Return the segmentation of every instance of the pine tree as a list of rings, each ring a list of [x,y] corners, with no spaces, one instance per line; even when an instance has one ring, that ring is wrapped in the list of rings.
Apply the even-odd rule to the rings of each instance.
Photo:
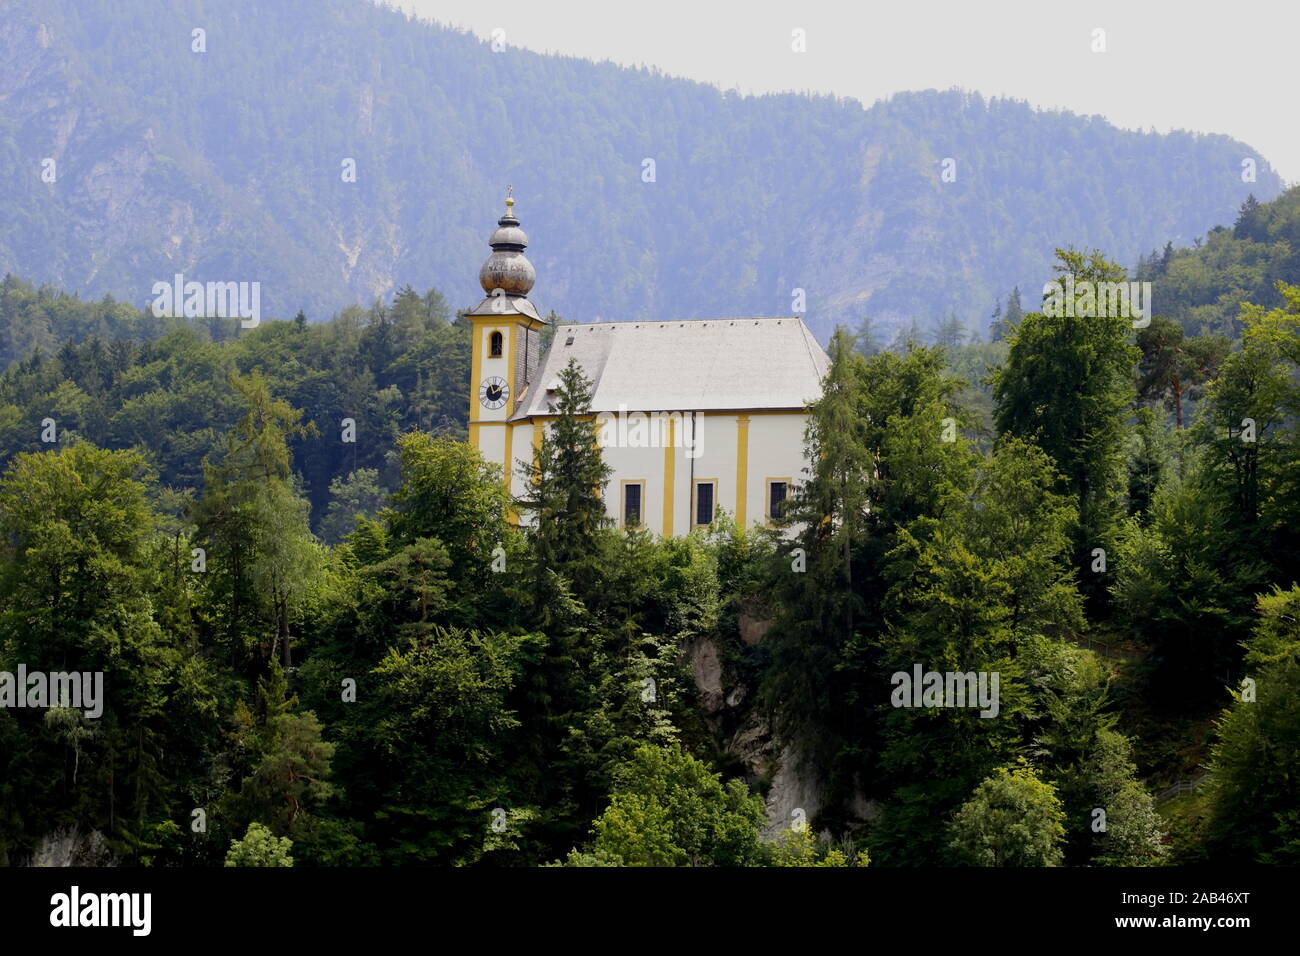
[[[1142,353],[1138,365],[1139,378],[1138,397],[1146,401],[1162,400],[1174,410],[1176,428],[1183,429],[1185,420],[1184,400],[1199,397],[1198,388],[1214,377],[1229,349],[1229,341],[1221,336],[1200,336],[1187,339],[1181,325],[1163,317],[1157,316],[1137,334],[1137,344]]]
[[[999,301],[995,306],[990,318],[989,327],[989,336],[990,342],[997,342],[1004,339],[1008,330],[1005,327],[1002,315],[1002,305]]]
[[[1128,470],[1128,514],[1136,516],[1143,525],[1150,523],[1150,509],[1158,486],[1169,461],[1168,439],[1165,433],[1163,420],[1150,408],[1139,408],[1135,427],[1129,439]]]
[[[933,332],[934,344],[946,350],[951,350],[957,348],[965,342],[967,335],[965,328],[954,312],[950,311],[948,315],[936,322]]]
[[[1241,206],[1233,228],[1233,238],[1250,240],[1258,242],[1267,242],[1269,238],[1267,228],[1262,218],[1264,209],[1251,192]]]
[[[876,466],[865,438],[864,376],[865,360],[853,349],[851,337],[840,328],[829,343],[830,362],[820,398],[811,404],[804,437],[808,460],[807,481],[797,485],[790,501],[789,518],[800,530],[797,538],[787,543],[782,557],[783,567],[775,583],[783,608],[770,642],[773,661],[763,693],[781,706],[777,713],[778,731],[790,738],[812,727],[826,760],[846,727],[842,714],[847,696],[837,690],[843,677],[835,672],[843,648],[851,641],[864,607],[854,569],[854,548],[866,535],[870,483]],[[873,361],[898,360],[890,353],[881,353]]]
[[[1174,249],[1172,245],[1172,241],[1168,241],[1160,259],[1160,276],[1164,276],[1168,275],[1169,268],[1174,258]]]
[[[879,353],[883,349],[877,323],[869,316],[864,316],[854,334],[854,342],[856,350],[865,357],[869,358]]]
[[[1021,294],[1017,284],[1009,295],[1004,311],[1004,321],[1008,330],[1014,330],[1018,328],[1024,315],[1021,299]]]
[[[530,534],[538,566],[554,571],[570,581],[578,598],[592,595],[599,586],[604,572],[597,558],[597,535],[611,525],[602,495],[613,471],[604,461],[597,440],[597,425],[589,413],[592,397],[591,384],[574,359],[561,371],[555,397],[556,416],[545,430],[537,454],[535,468],[522,462],[519,469],[529,491],[516,502],[520,511],[531,516]]]

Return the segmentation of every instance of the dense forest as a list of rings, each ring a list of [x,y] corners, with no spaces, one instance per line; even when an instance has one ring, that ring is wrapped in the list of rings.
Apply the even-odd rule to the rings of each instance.
[[[139,307],[153,284],[181,272],[198,281],[259,281],[266,314],[320,319],[346,303],[388,299],[407,283],[450,290],[476,271],[507,184],[514,185],[539,272],[537,302],[580,321],[791,314],[796,288],[805,292],[807,322],[823,343],[845,312],[869,312],[889,328],[954,309],[967,329],[977,327],[995,297],[1042,280],[1067,222],[1071,241],[1131,263],[1153,246],[1186,245],[1232,215],[1249,194],[1273,200],[1283,183],[1253,148],[1229,137],[1120,130],[1104,120],[956,90],[903,92],[877,104],[812,95],[745,96],[648,70],[529,52],[509,29],[503,51],[472,35],[408,18],[364,0],[12,0],[0,38],[0,222],[0,270],[96,299],[107,293]]]
[[[0,379],[0,670],[102,670],[107,700],[95,720],[70,707],[0,709],[0,861],[187,865],[691,865],[695,866],[1136,865],[1201,862],[1300,863],[1300,696],[1300,435],[1300,282],[1288,244],[1295,193],[1268,204],[1250,201],[1202,246],[1143,257],[1138,267],[1178,308],[1135,331],[1128,319],[1053,317],[1016,292],[996,311],[991,342],[969,343],[947,318],[885,343],[870,320],[834,333],[823,396],[809,408],[807,473],[781,528],[740,528],[722,511],[710,527],[670,540],[608,526],[599,490],[608,475],[585,417],[590,385],[573,366],[557,391],[559,415],[538,453],[527,498],[508,500],[498,471],[465,442],[467,326],[435,289],[344,311],[329,321],[158,320],[110,299],[91,303],[7,276],[0,291],[5,370]],[[925,667],[1001,674],[999,713],[892,706],[890,674]],[[1099,251],[1057,250],[1056,273],[1082,281],[1115,281],[1126,272]]]

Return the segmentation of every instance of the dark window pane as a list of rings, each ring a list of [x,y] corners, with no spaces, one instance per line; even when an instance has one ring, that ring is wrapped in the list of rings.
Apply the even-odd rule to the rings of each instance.
[[[624,524],[629,527],[641,524],[641,500],[642,486],[638,484],[629,484],[624,486]]]
[[[710,483],[697,484],[697,504],[696,525],[706,525],[711,522],[714,512],[714,485]]]
[[[783,515],[784,506],[787,495],[787,486],[786,482],[771,482],[769,486],[770,500],[769,514],[773,520],[779,520]]]
[[[490,357],[501,357],[503,348],[503,338],[502,333],[495,331],[490,334]]]

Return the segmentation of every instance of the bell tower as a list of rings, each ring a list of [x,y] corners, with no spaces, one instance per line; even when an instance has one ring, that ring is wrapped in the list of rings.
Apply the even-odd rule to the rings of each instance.
[[[515,203],[509,186],[505,212],[488,240],[492,253],[481,268],[479,279],[486,297],[467,314],[471,322],[471,374],[468,417],[470,441],[486,459],[502,465],[504,483],[509,490],[513,468],[511,454],[513,427],[509,422],[539,371],[541,331],[546,324],[528,297],[535,280],[535,269],[524,253],[528,240],[512,210]]]

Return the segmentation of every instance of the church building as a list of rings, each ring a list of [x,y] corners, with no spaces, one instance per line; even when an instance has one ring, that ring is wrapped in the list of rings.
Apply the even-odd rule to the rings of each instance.
[[[503,467],[503,480],[513,497],[526,492],[518,463],[530,463],[551,417],[560,371],[574,358],[593,385],[592,411],[599,425],[598,440],[613,476],[604,491],[608,515],[621,527],[641,526],[663,536],[680,535],[711,521],[719,509],[732,513],[742,527],[778,518],[794,484],[804,480],[806,404],[818,397],[829,359],[799,317],[615,322],[558,326],[546,353],[540,348],[546,323],[529,298],[536,272],[524,253],[528,240],[508,198],[506,212],[488,241],[493,251],[479,273],[485,297],[468,315],[473,327],[468,439],[486,459]]]

